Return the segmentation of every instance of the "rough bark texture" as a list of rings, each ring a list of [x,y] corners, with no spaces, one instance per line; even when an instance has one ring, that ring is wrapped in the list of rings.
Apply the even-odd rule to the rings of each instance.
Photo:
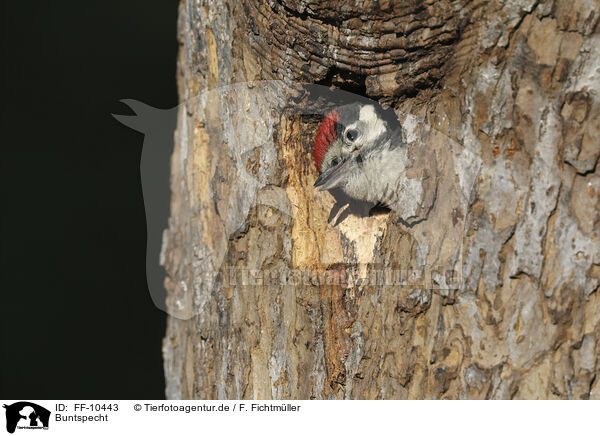
[[[172,166],[172,216],[164,240],[162,261],[167,270],[169,321],[164,350],[168,398],[342,399],[499,398],[600,398],[600,168],[600,7],[597,0],[428,1],[186,0],[180,7],[179,93],[182,101]],[[311,188],[318,174],[311,160],[309,144],[318,120],[283,110],[296,81],[330,85],[374,99],[393,107],[404,127],[409,147],[422,161],[413,178],[435,175],[434,205],[425,220],[409,228],[391,214],[349,216],[335,227],[327,222],[334,198]],[[374,273],[425,266],[428,271],[455,271],[454,287],[445,282],[447,276],[431,273],[435,286],[421,286],[414,280],[388,285],[364,279]],[[330,280],[290,280],[297,271],[325,272]],[[233,83],[278,79],[280,84],[259,89]]]

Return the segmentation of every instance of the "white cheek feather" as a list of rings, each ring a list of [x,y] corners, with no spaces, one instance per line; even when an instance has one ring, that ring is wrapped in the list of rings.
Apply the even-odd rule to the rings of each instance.
[[[360,108],[359,119],[364,125],[364,131],[365,137],[361,139],[361,143],[368,143],[376,139],[385,132],[385,127],[384,123],[378,116],[373,105],[367,105]]]
[[[381,153],[368,159],[364,160],[361,167],[356,169],[349,177],[346,186],[346,193],[352,193],[355,198],[370,201],[388,203],[393,199],[394,195],[397,191],[399,183],[405,170],[404,162],[405,160],[405,152],[401,149],[397,149],[391,150],[384,148]]]
[[[349,195],[357,199],[381,203],[396,211],[400,216],[407,217],[413,215],[416,211],[416,207],[419,203],[422,193],[421,185],[418,180],[405,177],[406,149],[400,148],[389,149],[385,147],[383,151],[378,157],[363,161],[362,168],[353,172],[348,178],[344,191]],[[375,178],[368,177],[375,175]]]

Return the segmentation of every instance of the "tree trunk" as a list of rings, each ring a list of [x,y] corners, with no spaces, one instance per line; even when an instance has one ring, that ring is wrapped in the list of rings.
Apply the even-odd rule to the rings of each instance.
[[[600,169],[600,6],[596,0],[433,1],[185,0],[180,7],[178,79],[181,102],[172,167],[170,228],[165,232],[162,261],[167,271],[169,320],[164,350],[168,397],[218,399],[425,399],[600,398]],[[408,226],[393,213],[351,214],[328,223],[337,199],[312,187],[318,173],[311,159],[310,144],[319,120],[302,109],[306,96],[300,82],[330,86],[379,101],[395,110],[416,163],[413,175],[430,206],[420,221]]]

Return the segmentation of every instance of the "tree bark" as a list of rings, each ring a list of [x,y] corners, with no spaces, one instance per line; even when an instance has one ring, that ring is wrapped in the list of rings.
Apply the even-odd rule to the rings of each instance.
[[[178,79],[181,103],[171,175],[171,221],[164,237],[162,264],[166,267],[169,316],[164,351],[168,398],[218,399],[480,399],[539,398],[600,399],[600,169],[600,6],[596,0],[433,1],[185,0],[180,5]],[[319,120],[299,110],[307,100],[299,82],[335,87],[392,107],[402,125],[415,165],[411,173],[431,205],[421,221],[409,226],[392,213],[350,214],[336,224],[327,220],[337,201],[327,192],[317,192],[312,186],[318,174],[310,156],[310,144]]]

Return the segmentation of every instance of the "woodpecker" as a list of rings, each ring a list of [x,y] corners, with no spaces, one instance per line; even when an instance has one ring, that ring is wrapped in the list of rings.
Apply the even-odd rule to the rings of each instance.
[[[405,172],[408,162],[407,146],[403,138],[401,125],[392,126],[390,121],[383,118],[379,108],[372,104],[352,103],[338,108],[327,114],[318,129],[313,142],[313,157],[320,174],[314,185],[322,191],[339,188],[352,198],[385,206],[396,212],[401,220],[415,215],[421,197],[421,185],[418,180],[407,178]]]

